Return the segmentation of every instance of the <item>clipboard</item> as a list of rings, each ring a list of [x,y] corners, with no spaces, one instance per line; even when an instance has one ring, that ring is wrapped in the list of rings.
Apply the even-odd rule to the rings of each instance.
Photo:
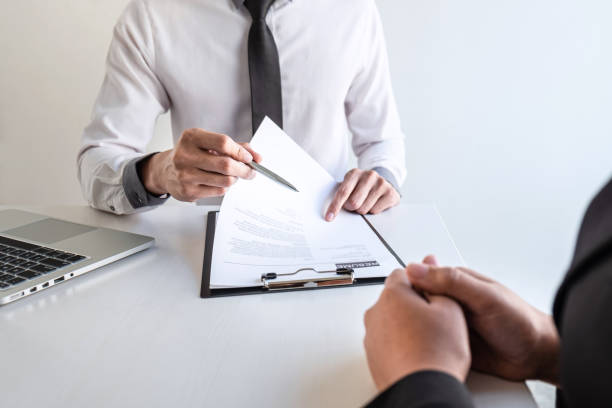
[[[211,288],[210,283],[212,259],[216,227],[219,211],[210,211],[207,215],[207,224],[205,234],[205,243],[200,298],[207,298],[276,293],[296,291],[325,289],[379,284],[384,283],[386,277],[364,278],[356,278],[353,269],[346,267],[340,267],[335,270],[315,270],[311,268],[303,268],[293,271],[289,270],[285,273],[270,273],[261,275],[262,286],[227,288]],[[402,260],[365,216],[361,215],[362,218],[401,266],[405,268],[405,264]],[[305,271],[316,272],[318,277],[307,279],[300,277],[300,273]],[[291,276],[291,279],[277,280],[281,276]]]

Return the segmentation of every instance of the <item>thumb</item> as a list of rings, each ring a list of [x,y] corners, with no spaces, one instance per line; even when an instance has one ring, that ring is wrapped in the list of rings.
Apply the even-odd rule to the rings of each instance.
[[[423,260],[423,264],[434,266],[438,266],[438,262],[435,256],[433,255],[427,255]]]
[[[406,269],[408,277],[414,287],[433,295],[443,295],[452,298],[471,309],[475,311],[480,310],[492,301],[496,296],[494,289],[490,283],[477,279],[457,268],[447,267],[441,267],[419,264],[410,264]]]
[[[244,142],[246,143],[239,143],[240,145],[250,153],[256,163],[260,163],[262,160],[263,159],[261,155],[255,151],[253,149],[250,145],[251,144]]]

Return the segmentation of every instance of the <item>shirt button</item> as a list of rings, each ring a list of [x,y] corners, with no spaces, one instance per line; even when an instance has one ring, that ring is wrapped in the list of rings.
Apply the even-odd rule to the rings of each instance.
[[[111,211],[115,212],[115,207],[112,205],[109,207]]]

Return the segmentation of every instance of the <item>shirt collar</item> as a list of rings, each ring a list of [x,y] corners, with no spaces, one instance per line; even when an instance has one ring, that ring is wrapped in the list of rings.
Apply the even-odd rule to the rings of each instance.
[[[232,0],[232,1],[237,9],[240,9],[243,4],[244,4],[245,0]],[[274,7],[279,3],[281,4],[285,2],[290,3],[294,1],[295,0],[276,0],[272,7]]]

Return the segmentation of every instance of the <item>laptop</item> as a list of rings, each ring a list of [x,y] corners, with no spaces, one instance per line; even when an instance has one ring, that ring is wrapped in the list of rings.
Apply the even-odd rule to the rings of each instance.
[[[19,210],[9,209],[0,211],[0,306],[41,291],[150,247],[154,244],[154,238],[115,230],[84,225]]]

